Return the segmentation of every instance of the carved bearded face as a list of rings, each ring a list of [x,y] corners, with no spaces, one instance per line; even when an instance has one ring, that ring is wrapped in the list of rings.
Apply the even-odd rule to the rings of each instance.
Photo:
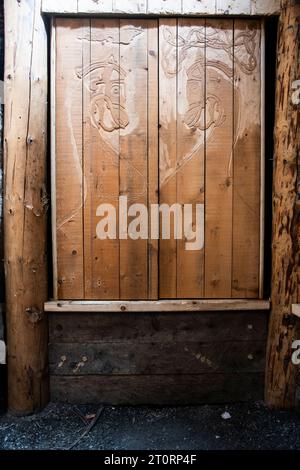
[[[126,74],[125,70],[121,68],[112,56],[107,61],[93,64],[88,70],[84,70],[81,75],[84,77],[85,83],[91,93],[90,112],[91,120],[93,125],[100,130],[101,127],[104,131],[111,132],[120,129],[125,129],[129,123],[129,118],[126,109],[125,86],[125,80]]]
[[[185,122],[188,127],[194,129],[198,129],[202,131],[210,129],[212,127],[219,127],[224,123],[225,117],[224,108],[222,104],[220,96],[226,86],[226,82],[222,76],[217,71],[210,67],[208,67],[206,73],[210,79],[205,91],[205,84],[206,78],[203,60],[199,60],[192,65],[186,72],[187,76],[186,95],[187,97],[188,109],[185,115]],[[220,97],[214,93],[216,90],[214,83],[219,84]],[[204,93],[206,93],[206,98],[204,98]]]

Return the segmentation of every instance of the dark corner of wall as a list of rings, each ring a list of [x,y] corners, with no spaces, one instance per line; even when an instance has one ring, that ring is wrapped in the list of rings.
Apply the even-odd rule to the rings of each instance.
[[[265,160],[266,170],[265,193],[265,202],[266,200],[265,210],[265,281],[264,292],[265,298],[269,298],[271,293],[271,289],[272,269],[271,265],[272,261],[272,218],[273,206],[272,202],[273,186],[274,143],[275,107],[276,79],[276,64],[277,46],[278,20],[278,16],[271,16],[265,18],[266,52],[265,56],[266,60],[265,69],[266,73],[265,80],[265,123],[266,127],[265,132]]]

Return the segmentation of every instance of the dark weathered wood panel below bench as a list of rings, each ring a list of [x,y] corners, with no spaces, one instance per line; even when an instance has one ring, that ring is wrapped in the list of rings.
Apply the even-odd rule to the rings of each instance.
[[[140,375],[191,374],[197,374],[217,372],[228,373],[235,371],[252,372],[260,372],[264,366],[265,356],[265,346],[263,342],[234,342],[201,343],[197,342],[181,343],[176,342],[168,343],[101,343],[72,343],[50,344],[50,370],[53,375],[127,375],[136,374]]]
[[[93,313],[89,314],[71,313],[49,313],[50,337],[50,358],[51,390],[52,400],[74,403],[139,404],[180,404],[213,403],[240,401],[263,398],[263,390],[268,312],[239,312],[185,313],[131,313],[123,314]]]
[[[268,312],[245,311],[247,312],[179,313],[99,313],[55,313],[49,314],[50,338],[50,343],[84,343],[101,341],[106,342],[119,342],[130,341],[143,342],[198,341],[203,342],[222,341],[265,341],[267,332],[267,322]]]
[[[262,372],[252,374],[212,374],[176,376],[165,375],[145,376],[80,376],[76,377],[58,376],[51,376],[50,380],[51,396],[52,401],[57,402],[79,403],[86,404],[131,405],[189,405],[246,401],[262,399],[264,376]]]

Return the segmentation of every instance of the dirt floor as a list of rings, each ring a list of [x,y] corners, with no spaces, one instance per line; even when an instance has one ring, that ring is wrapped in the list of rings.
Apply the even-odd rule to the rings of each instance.
[[[46,410],[38,415],[25,418],[17,418],[7,415],[0,416],[0,450],[25,449],[42,449],[61,450],[68,449],[78,441],[73,450],[222,450],[227,449],[231,450],[244,449],[252,450],[261,449],[267,450],[280,449],[300,449],[300,415],[295,412],[272,412],[265,407],[263,403],[253,403],[222,406],[185,407],[179,408],[119,407],[106,407],[101,410],[96,407],[49,405]],[[91,423],[95,424],[88,432]]]

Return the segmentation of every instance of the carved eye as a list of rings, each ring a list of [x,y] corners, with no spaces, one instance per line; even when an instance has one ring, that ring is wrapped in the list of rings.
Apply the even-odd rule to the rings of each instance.
[[[200,80],[199,81],[193,80],[189,80],[188,82],[188,86],[190,90],[190,91],[195,92],[195,93],[200,91],[202,86],[202,84]]]
[[[111,93],[114,95],[119,96],[120,89],[118,84],[114,84],[116,85],[113,85],[111,89]]]

